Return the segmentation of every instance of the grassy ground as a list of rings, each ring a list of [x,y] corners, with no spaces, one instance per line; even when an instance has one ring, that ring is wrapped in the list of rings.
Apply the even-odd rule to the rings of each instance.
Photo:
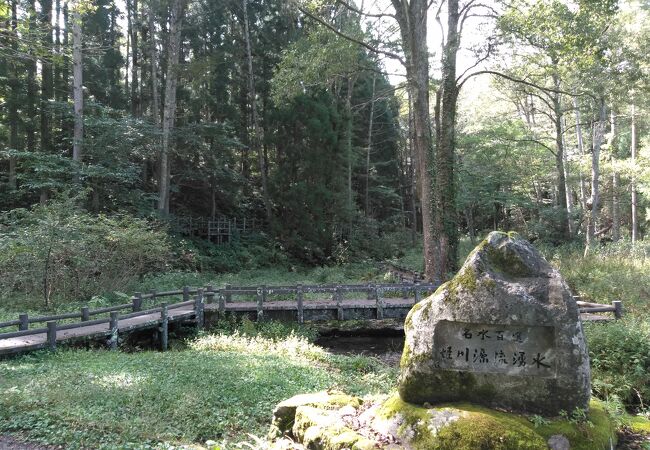
[[[0,432],[23,432],[30,439],[49,444],[66,444],[67,449],[84,448],[104,449],[121,448],[150,448],[164,441],[167,445],[200,444],[212,439],[227,449],[267,434],[272,408],[282,400],[299,393],[338,388],[355,394],[384,393],[394,385],[397,372],[370,358],[331,355],[295,333],[271,339],[268,335],[278,334],[278,324],[274,330],[251,337],[239,335],[205,334],[191,341],[186,349],[177,351],[132,353],[70,350],[51,354],[43,353],[0,362]]]

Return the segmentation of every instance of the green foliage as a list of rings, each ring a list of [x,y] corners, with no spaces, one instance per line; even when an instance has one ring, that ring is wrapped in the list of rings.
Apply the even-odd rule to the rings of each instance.
[[[622,320],[604,324],[587,324],[585,328],[588,340],[593,381],[593,390],[599,397],[613,401],[619,398],[628,406],[637,405],[646,406],[650,400],[650,322],[646,319],[629,317]]]
[[[63,301],[87,299],[96,294],[123,289],[132,281],[145,274],[162,270],[166,267],[170,248],[165,232],[144,221],[127,216],[92,216],[78,207],[86,192],[67,199],[65,195],[44,205],[38,205],[29,210],[15,210],[4,216],[0,239],[0,294],[5,298],[15,295],[40,296],[44,301],[45,306],[49,307],[55,299]]]

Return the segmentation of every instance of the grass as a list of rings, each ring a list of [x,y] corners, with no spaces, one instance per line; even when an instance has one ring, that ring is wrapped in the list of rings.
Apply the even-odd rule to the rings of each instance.
[[[212,440],[227,448],[252,439],[249,435],[264,436],[268,429],[271,412],[277,403],[296,394],[338,387],[352,394],[386,393],[393,385],[397,372],[370,358],[332,355],[293,332],[282,338],[217,334],[204,334],[188,344],[189,348],[181,351],[128,353],[72,350],[24,356],[18,359],[0,362],[0,432],[17,432],[42,443],[65,444],[67,449],[86,448],[108,449],[117,448],[148,448],[164,442],[168,446],[199,444]]]

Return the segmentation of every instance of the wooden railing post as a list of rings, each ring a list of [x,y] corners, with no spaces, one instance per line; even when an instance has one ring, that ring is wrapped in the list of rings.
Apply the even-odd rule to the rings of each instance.
[[[344,320],[344,312],[342,304],[342,294],[340,288],[340,286],[336,286],[335,289],[334,295],[334,299],[336,303],[337,309],[337,320],[342,321]]]
[[[405,283],[403,275],[400,275],[400,282],[402,285],[402,298],[406,298],[405,299],[409,298],[409,290]]]
[[[228,292],[227,292],[224,297],[224,299],[225,303],[229,303],[232,302],[232,294]],[[227,291],[231,289],[231,284],[225,284],[225,288]]]
[[[57,326],[57,325],[56,321],[51,321],[47,322],[47,336],[48,346],[51,351],[57,350],[56,349]]]
[[[169,323],[168,318],[168,307],[166,303],[162,303],[161,306],[161,325],[160,329],[161,347],[162,352],[168,350],[168,327]]]
[[[208,285],[206,291],[206,303],[209,304],[213,303],[213,298],[214,300],[215,293],[214,289],[212,285]]]
[[[142,293],[138,292],[136,292],[132,300],[132,308],[133,312],[136,312],[141,311],[142,307],[143,298],[142,297]]]
[[[366,288],[367,296],[367,300],[372,300],[373,298],[373,285],[370,283],[369,283]]]
[[[415,283],[414,289],[414,293],[415,303],[417,303],[420,301],[421,297],[420,287],[420,283],[418,282],[419,283]]]
[[[112,350],[117,350],[118,344],[118,312],[110,312],[110,320],[109,327],[110,331],[109,344],[109,348]]]
[[[296,288],[297,304],[297,308],[298,322],[301,324],[305,323],[304,322],[304,313],[303,296],[304,296],[303,292],[303,288],[302,284],[298,284]]]
[[[183,292],[183,302],[186,302],[190,300],[189,287],[190,286],[184,286],[182,290]]]
[[[384,309],[383,300],[381,297],[380,293],[380,289],[376,286],[374,289],[374,294],[376,305],[376,315],[377,319],[383,319],[384,317]]]
[[[257,292],[257,321],[260,322],[264,320],[263,307],[264,303],[266,299],[266,287],[267,286],[263,285],[260,287],[258,287]]]
[[[197,289],[197,294],[195,300],[195,305],[194,307],[197,326],[199,330],[203,328],[204,324],[204,293],[202,288]]]
[[[218,310],[220,314],[221,315],[225,314],[225,297],[222,291],[223,290],[219,290],[218,295]]]
[[[19,331],[25,331],[29,329],[29,321],[28,314],[24,313],[25,314],[19,314],[19,320],[20,322],[19,327]]]
[[[151,290],[150,293],[152,302],[155,303],[156,298],[157,294],[157,291],[155,290]]]
[[[81,308],[81,321],[84,322],[89,320],[90,318],[90,312],[89,307],[86,306]]]
[[[613,308],[614,306],[614,311],[615,319],[619,319],[622,318],[622,305],[621,301],[613,301],[612,304]]]

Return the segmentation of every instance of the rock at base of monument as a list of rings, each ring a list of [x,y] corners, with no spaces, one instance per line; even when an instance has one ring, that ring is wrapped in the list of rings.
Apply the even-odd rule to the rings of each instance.
[[[458,450],[492,449],[507,450],[546,450],[568,444],[572,450],[609,450],[616,442],[615,428],[600,403],[593,400],[586,422],[578,423],[565,420],[544,420],[537,424],[528,417],[513,413],[502,412],[467,403],[458,403],[426,407],[406,403],[396,394],[389,396],[361,399],[340,394],[320,393],[306,396],[297,396],[280,404],[274,415],[270,448],[276,450],[320,449],[335,450],[351,449],[360,450],[381,448],[397,450],[423,449]]]
[[[405,345],[401,363],[399,392],[403,400],[416,404],[466,401],[514,411],[552,416],[588,407],[590,396],[590,376],[589,359],[577,306],[566,283],[533,246],[515,233],[492,232],[469,256],[457,275],[438,289],[435,293],[414,306],[405,322]]]

